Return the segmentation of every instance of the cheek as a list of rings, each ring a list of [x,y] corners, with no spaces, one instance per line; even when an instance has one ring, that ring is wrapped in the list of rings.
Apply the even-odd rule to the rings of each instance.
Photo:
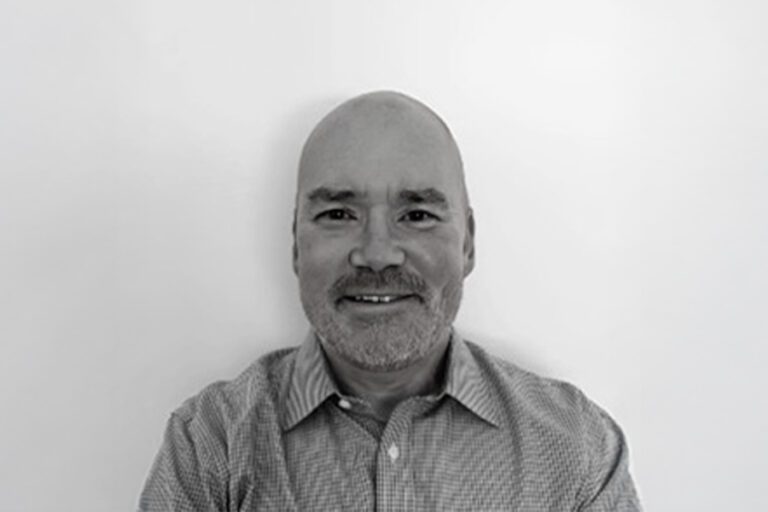
[[[315,234],[309,234],[297,238],[297,245],[298,255],[297,260],[300,279],[309,283],[320,283],[332,279],[335,274],[343,269],[347,258],[343,241],[339,240],[329,240],[325,237]]]
[[[463,250],[461,238],[453,230],[442,234],[420,240],[412,248],[413,259],[419,261],[421,266],[429,270],[437,275],[448,275],[453,273],[463,265]]]

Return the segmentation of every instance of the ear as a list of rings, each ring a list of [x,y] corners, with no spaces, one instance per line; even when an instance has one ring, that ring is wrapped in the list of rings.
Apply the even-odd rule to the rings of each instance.
[[[470,274],[474,267],[475,261],[475,246],[474,242],[475,234],[475,223],[472,209],[468,207],[467,209],[466,222],[466,230],[463,248],[464,262],[464,276],[465,278]]]
[[[292,253],[292,265],[294,274],[298,276],[298,249],[296,237],[297,223],[297,211],[298,210],[294,209],[294,215],[292,225],[292,234],[293,238]]]

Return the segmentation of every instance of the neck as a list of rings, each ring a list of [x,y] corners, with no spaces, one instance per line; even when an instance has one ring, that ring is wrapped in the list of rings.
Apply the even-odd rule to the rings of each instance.
[[[407,367],[391,371],[376,371],[360,368],[342,358],[331,349],[325,350],[327,358],[342,392],[366,400],[379,418],[386,421],[397,404],[410,397],[429,394],[440,386],[440,375],[450,338],[448,334],[439,344],[422,359]]]

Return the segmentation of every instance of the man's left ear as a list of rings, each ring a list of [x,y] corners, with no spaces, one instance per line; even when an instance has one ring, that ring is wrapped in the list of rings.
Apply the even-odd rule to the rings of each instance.
[[[475,232],[475,223],[472,209],[468,207],[467,209],[465,238],[463,247],[464,261],[464,277],[466,277],[470,274],[474,267],[475,261],[475,246],[474,242]]]

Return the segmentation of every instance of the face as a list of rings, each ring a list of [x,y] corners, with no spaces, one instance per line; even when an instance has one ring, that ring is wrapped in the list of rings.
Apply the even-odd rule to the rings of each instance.
[[[447,340],[460,303],[463,280],[473,266],[472,221],[467,208],[458,153],[444,128],[430,114],[405,107],[403,111],[373,108],[341,113],[316,130],[305,149],[300,170],[295,229],[294,267],[298,276],[303,308],[325,347],[351,364],[367,370],[382,371],[402,369],[418,363]]]

